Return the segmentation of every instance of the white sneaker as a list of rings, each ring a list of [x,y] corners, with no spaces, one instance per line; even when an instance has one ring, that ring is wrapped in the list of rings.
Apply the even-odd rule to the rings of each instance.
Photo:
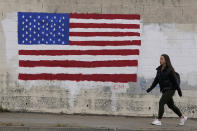
[[[185,115],[184,118],[180,118],[179,126],[180,125],[184,125],[185,121],[186,123],[187,117]]]
[[[157,119],[155,119],[152,123],[152,125],[156,125],[161,126],[161,121],[160,121]]]

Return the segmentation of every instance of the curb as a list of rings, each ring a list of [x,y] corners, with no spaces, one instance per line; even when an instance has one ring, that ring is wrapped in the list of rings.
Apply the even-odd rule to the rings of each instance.
[[[170,129],[171,130],[161,129],[163,128],[155,130],[149,129],[116,129],[100,128],[83,128],[77,127],[79,128],[75,127],[25,127],[13,126],[11,127],[8,126],[4,127],[0,127],[0,131],[174,131]],[[190,131],[197,131],[195,130],[191,130],[190,128]],[[187,131],[185,130],[180,130],[183,131]]]

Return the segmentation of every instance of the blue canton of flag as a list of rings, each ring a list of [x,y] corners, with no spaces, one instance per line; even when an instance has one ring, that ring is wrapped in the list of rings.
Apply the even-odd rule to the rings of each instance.
[[[65,44],[69,44],[69,14],[42,13],[24,13],[19,12],[18,15],[18,43],[21,44],[59,44],[57,45]]]

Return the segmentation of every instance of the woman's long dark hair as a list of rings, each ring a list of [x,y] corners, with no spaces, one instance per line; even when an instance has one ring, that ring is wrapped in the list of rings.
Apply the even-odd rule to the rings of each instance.
[[[167,68],[171,71],[173,71],[171,72],[175,75],[174,76],[176,75],[175,72],[175,71],[171,63],[170,57],[166,54],[162,54],[161,57],[162,55],[165,59]]]

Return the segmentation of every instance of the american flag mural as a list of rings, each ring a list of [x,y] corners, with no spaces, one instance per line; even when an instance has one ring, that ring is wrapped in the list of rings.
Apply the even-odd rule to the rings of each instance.
[[[124,83],[137,81],[137,73],[139,50],[141,44],[140,35],[140,15],[132,14],[81,14],[47,13],[19,12],[18,15],[18,50],[19,60],[18,79],[23,81],[40,80],[57,80],[61,81],[65,80],[76,81],[86,81],[109,82],[117,82]]]

